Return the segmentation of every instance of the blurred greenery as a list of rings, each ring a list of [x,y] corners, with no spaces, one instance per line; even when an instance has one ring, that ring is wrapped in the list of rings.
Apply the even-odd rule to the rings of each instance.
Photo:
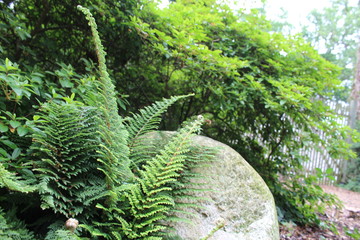
[[[309,14],[308,19],[310,23],[306,24],[302,30],[304,38],[311,42],[314,47],[322,52],[322,56],[329,61],[336,64],[342,68],[339,78],[343,81],[343,85],[347,87],[338,93],[337,97],[345,101],[349,98],[349,94],[355,77],[355,71],[357,59],[357,49],[359,48],[360,24],[359,16],[360,12],[360,3],[355,4],[355,3],[348,0],[332,0],[330,6],[320,10],[314,10]]]

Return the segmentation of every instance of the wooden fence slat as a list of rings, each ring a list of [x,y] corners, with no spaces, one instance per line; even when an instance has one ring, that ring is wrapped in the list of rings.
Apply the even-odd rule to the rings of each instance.
[[[335,181],[328,179],[323,179],[319,182],[322,184],[332,185],[341,181],[341,177],[345,175],[346,168],[344,168],[346,160],[342,159],[333,159],[326,151],[322,146],[319,146],[320,151],[315,148],[316,147],[306,149],[304,152],[309,158],[308,161],[303,163],[303,165],[305,176],[308,176],[312,174],[316,174],[316,168],[322,169],[320,170],[325,173],[328,168],[333,168],[333,174]],[[350,119],[350,107],[348,103],[340,102],[333,101],[331,102],[327,102],[328,106],[337,114],[343,117],[339,117],[338,122],[344,125],[349,125]],[[321,139],[325,139],[326,137],[324,133],[320,131],[319,135]]]

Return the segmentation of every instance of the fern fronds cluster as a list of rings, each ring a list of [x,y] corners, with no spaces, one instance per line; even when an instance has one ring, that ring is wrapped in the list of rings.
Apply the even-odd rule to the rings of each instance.
[[[149,158],[139,171],[136,172],[135,182],[131,184],[119,187],[117,192],[119,195],[119,201],[116,208],[108,208],[102,205],[97,206],[109,214],[109,219],[114,218],[115,222],[110,221],[108,224],[111,228],[110,235],[107,239],[159,239],[163,239],[164,231],[169,228],[165,221],[169,219],[169,214],[176,206],[175,197],[176,192],[172,191],[177,187],[177,183],[182,177],[182,173],[186,167],[186,162],[191,146],[191,139],[200,129],[200,127],[203,122],[203,118],[199,116],[199,119],[190,123],[180,130],[164,148],[156,156]],[[96,232],[104,226],[101,222],[96,225],[100,227]]]
[[[106,69],[105,52],[101,43],[94,19],[88,9],[78,6],[89,21],[99,62],[99,78],[89,77],[83,79],[90,88],[75,102],[74,95],[42,104],[37,115],[39,119],[32,137],[32,143],[27,152],[32,159],[27,165],[32,176],[31,180],[36,182],[35,186],[28,186],[15,175],[11,173],[0,163],[0,190],[4,190],[8,196],[14,195],[14,191],[21,191],[15,196],[20,197],[33,191],[26,199],[33,197],[40,206],[28,205],[24,199],[20,205],[26,207],[24,211],[37,212],[30,217],[33,227],[40,229],[39,239],[79,239],[78,235],[95,239],[144,239],[161,240],[170,230],[170,222],[177,218],[175,213],[195,205],[197,199],[191,195],[200,188],[190,180],[199,176],[191,172],[192,168],[208,161],[213,155],[211,151],[196,149],[191,145],[192,137],[199,133],[204,120],[201,116],[186,124],[160,149],[160,144],[153,146],[151,132],[157,129],[163,115],[171,104],[192,95],[175,96],[155,103],[126,118],[122,118],[118,113],[115,88]],[[12,235],[12,229],[0,208],[0,237]],[[64,226],[65,218],[75,218],[81,229],[76,231],[77,225],[69,231]],[[24,236],[32,236],[25,228]],[[191,197],[193,201],[182,201]],[[21,233],[22,225],[18,224]],[[14,204],[7,202],[8,206]]]
[[[31,240],[35,239],[34,234],[27,229],[26,230],[25,224],[16,218],[13,211],[5,213],[3,209],[0,208],[0,239],[5,240],[15,240],[13,239],[22,240]]]
[[[42,125],[38,126],[41,131],[36,132],[33,136],[34,143],[32,149],[34,157],[40,160],[34,161],[34,170],[38,172],[39,183],[38,190],[41,196],[43,209],[51,208],[67,217],[74,217],[83,213],[84,209],[93,206],[92,202],[101,196],[105,190],[103,176],[97,169],[100,165],[97,161],[98,156],[97,151],[100,145],[99,131],[96,119],[98,118],[96,109],[93,107],[65,103],[61,104],[51,102],[44,105],[42,109]]]
[[[159,224],[155,225],[155,221],[165,220],[169,211],[175,207],[173,191],[175,184],[181,176],[181,172],[184,170],[187,154],[190,150],[191,137],[200,130],[203,120],[201,117],[200,119],[195,121],[181,129],[159,154],[147,162],[139,173],[139,178],[137,178],[136,189],[131,195],[126,195],[131,205],[131,210],[134,214],[133,227],[136,232],[140,232],[142,236],[136,236],[132,239],[151,235],[156,239],[162,239],[158,232],[166,227]]]

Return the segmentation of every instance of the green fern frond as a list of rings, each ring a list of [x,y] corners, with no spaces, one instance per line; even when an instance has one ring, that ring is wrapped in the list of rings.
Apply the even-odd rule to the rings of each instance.
[[[132,221],[133,225],[137,232],[141,232],[147,236],[155,237],[159,237],[159,233],[167,228],[156,223],[160,220],[166,220],[168,212],[174,208],[175,203],[172,194],[172,184],[178,180],[180,173],[183,169],[186,161],[186,153],[190,151],[191,138],[199,131],[203,120],[201,116],[199,119],[181,129],[165,147],[160,153],[146,163],[143,168],[139,172],[139,178],[136,178],[137,183],[126,196],[129,201],[134,216]],[[148,228],[152,228],[151,232]]]
[[[14,174],[6,170],[4,166],[0,162],[0,187],[5,187],[10,190],[14,191],[25,192],[23,193],[33,192],[36,188],[33,186],[28,185],[25,181],[21,180]]]
[[[127,122],[125,122],[126,127],[129,133],[129,148],[131,149],[129,158],[131,162],[131,169],[135,169],[138,170],[141,165],[148,160],[151,156],[155,155],[155,152],[151,152],[152,147],[142,136],[148,133],[157,129],[161,121],[162,114],[166,112],[167,109],[177,101],[186,97],[193,96],[193,94],[188,94],[190,95],[174,96],[168,99],[164,99],[142,109],[140,109],[139,113],[133,114],[132,117],[127,118]]]
[[[157,101],[150,106],[148,106],[140,110],[138,114],[133,114],[126,125],[129,132],[129,146],[133,146],[135,141],[138,137],[143,135],[149,132],[157,129],[159,124],[161,120],[161,115],[172,105],[177,101],[184,98],[195,95],[193,93],[188,95],[174,96],[168,99],[164,99],[161,101]]]
[[[31,148],[33,152],[35,169],[39,174],[39,183],[38,188],[43,202],[41,208],[50,208],[68,217],[74,217],[83,213],[84,209],[101,196],[105,190],[103,176],[98,170],[99,164],[97,160],[98,156],[96,151],[100,145],[100,140],[97,133],[98,131],[97,123],[98,115],[94,107],[81,106],[74,104],[58,104],[50,102],[42,107],[42,124],[38,126],[41,131],[35,132],[33,136],[34,143]],[[84,217],[89,218],[88,212]]]
[[[174,219],[179,220],[174,216],[169,216],[173,211],[177,211],[175,199],[173,192],[175,184],[181,177],[180,171],[183,171],[187,161],[186,154],[190,151],[191,145],[191,139],[200,129],[203,119],[199,119],[191,123],[180,130],[164,148],[164,150],[160,152],[150,160],[147,161],[138,173],[135,183],[122,185],[115,189],[118,196],[118,205],[111,207],[98,204],[97,208],[102,209],[107,215],[107,222],[95,223],[95,228],[87,227],[89,232],[94,235],[104,235],[106,239],[116,239],[113,233],[121,233],[122,239],[163,239],[164,233],[169,227],[165,223]]]
[[[0,239],[3,240],[15,240],[13,239],[22,240],[34,240],[36,239],[33,233],[26,229],[25,224],[17,219],[13,213],[9,212],[5,214],[3,210],[3,209],[0,208]]]
[[[79,240],[82,238],[80,238],[75,234],[65,228],[63,222],[58,221],[48,226],[49,230],[44,240]]]
[[[127,181],[132,177],[132,174],[129,167],[130,162],[128,157],[129,155],[129,149],[127,145],[128,133],[123,123],[123,119],[119,116],[116,96],[115,87],[111,80],[107,71],[105,56],[106,55],[100,39],[95,20],[89,10],[79,5],[78,8],[85,16],[89,23],[91,29],[99,65],[99,71],[100,77],[98,81],[99,91],[97,105],[98,108],[101,112],[100,123],[102,134],[104,144],[109,151],[105,151],[102,157],[107,159],[108,163],[105,167],[104,172],[112,172],[115,168],[117,171],[115,174],[111,175],[111,173],[107,179],[108,188],[111,189],[115,186]],[[108,155],[110,151],[112,154]]]

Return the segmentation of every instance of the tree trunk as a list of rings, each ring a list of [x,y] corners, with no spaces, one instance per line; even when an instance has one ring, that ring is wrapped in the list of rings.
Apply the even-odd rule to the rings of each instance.
[[[355,67],[355,76],[353,85],[350,96],[350,101],[349,124],[352,129],[356,129],[356,122],[360,120],[360,44],[357,51],[357,63]],[[346,174],[346,170],[349,164],[348,161],[344,161],[343,170],[341,181],[345,183],[347,178]],[[349,161],[353,161],[355,160],[351,160]]]
[[[359,120],[360,120],[360,48],[359,46],[357,53],[357,63],[355,67],[355,77],[353,86],[350,97],[351,105],[353,106],[352,109],[355,109],[355,112],[350,114],[354,114],[355,116],[349,120],[353,119],[350,123],[351,127],[355,127],[356,121]]]

